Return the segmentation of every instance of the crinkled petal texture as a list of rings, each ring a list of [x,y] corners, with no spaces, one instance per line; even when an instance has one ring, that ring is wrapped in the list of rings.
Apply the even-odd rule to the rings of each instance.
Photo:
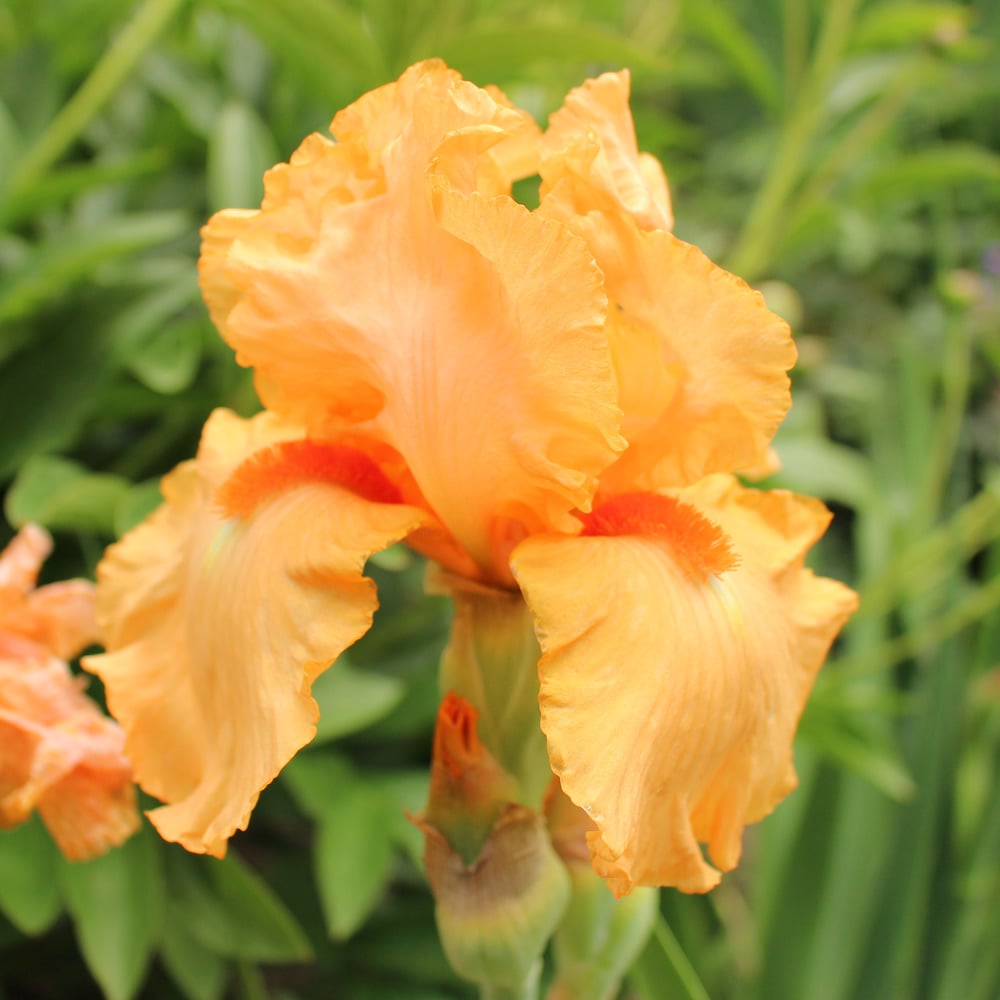
[[[507,557],[514,543],[530,531],[573,526],[568,511],[588,508],[600,474],[622,449],[615,382],[604,329],[607,307],[602,276],[585,244],[562,223],[533,214],[507,196],[515,162],[522,171],[535,127],[525,114],[435,62],[420,64],[339,114],[333,124],[337,144],[316,136],[267,177],[265,201],[257,214],[222,213],[207,226],[200,273],[214,319],[241,363],[253,366],[265,405],[321,434],[346,424],[393,447],[404,458],[426,502],[486,576],[508,583]]]
[[[542,142],[540,213],[563,223],[584,239],[602,272],[611,305],[607,331],[624,414],[621,429],[630,447],[602,479],[602,491],[685,487],[710,473],[756,468],[766,461],[768,445],[790,402],[787,371],[796,360],[788,325],[766,308],[762,297],[738,278],[713,264],[701,251],[673,237],[666,188],[655,162],[637,155],[625,74],[606,74],[573,91],[553,118]]]
[[[574,537],[541,536],[524,541],[513,556],[514,571],[533,612],[544,655],[539,665],[541,716],[553,767],[567,795],[590,815],[599,829],[588,837],[594,866],[619,896],[638,884],[675,886],[689,892],[703,892],[716,885],[720,874],[702,857],[701,841],[718,869],[731,870],[739,859],[743,826],[764,817],[793,788],[792,739],[804,702],[833,638],[856,603],[854,593],[836,582],[816,577],[801,565],[806,550],[824,530],[830,516],[821,503],[783,492],[757,493],[743,489],[732,478],[718,475],[676,494],[680,516],[647,527],[623,525],[621,532]]]
[[[123,751],[124,736],[117,725],[105,717],[83,693],[79,679],[73,677],[65,663],[30,642],[0,635],[0,827],[8,828],[23,822],[36,809],[63,853],[70,861],[92,858],[127,839],[139,826],[131,767]]]
[[[543,140],[543,185],[541,192],[552,208],[557,201],[568,214],[601,212],[613,215],[627,214],[643,229],[671,230],[673,222],[668,186],[660,163],[652,156],[638,151],[634,125],[629,105],[630,73],[625,70],[615,73],[606,73],[569,92],[562,108],[553,114]]]
[[[109,653],[84,662],[104,680],[110,709],[123,726],[140,786],[168,804],[149,815],[162,835],[194,851],[223,856],[230,834],[245,827],[259,794],[297,750],[313,738],[317,712],[310,685],[329,663],[368,629],[377,603],[374,584],[362,575],[367,557],[406,536],[426,519],[422,513],[402,504],[376,502],[357,490],[348,452],[310,443],[284,448],[301,437],[301,429],[267,413],[246,421],[220,409],[207,422],[197,460],[183,464],[163,480],[164,506],[109,551],[98,569],[98,609]],[[235,482],[228,495],[235,517],[221,508],[221,487]]]
[[[15,634],[38,645],[61,659],[70,659],[98,638],[93,585],[89,581],[73,580],[51,584],[35,589],[39,569],[53,548],[51,538],[45,530],[32,523],[23,527],[0,556],[0,631]]]
[[[610,297],[618,304],[609,332],[624,414],[622,428],[630,447],[601,480],[601,489],[614,493],[627,489],[676,488],[692,484],[706,475],[765,465],[770,442],[790,403],[788,371],[797,356],[787,323],[767,309],[762,296],[737,277],[713,264],[700,250],[664,232],[642,232],[626,226],[615,257],[606,263],[605,276]]]

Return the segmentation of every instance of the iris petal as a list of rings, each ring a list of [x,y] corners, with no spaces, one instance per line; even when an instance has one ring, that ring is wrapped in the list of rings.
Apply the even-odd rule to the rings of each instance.
[[[818,579],[802,567],[803,553],[829,521],[823,505],[787,494],[755,495],[722,476],[676,496],[726,533],[739,564],[718,575],[693,573],[668,536],[647,533],[580,537],[541,536],[527,540],[515,552],[512,567],[533,612],[544,656],[539,664],[541,716],[552,765],[568,796],[588,813],[598,827],[589,840],[595,867],[618,895],[638,884],[673,885],[685,891],[706,892],[739,860],[742,827],[765,816],[795,785],[791,742],[805,699],[834,636],[856,603],[853,593],[834,581]],[[704,860],[698,843],[706,843],[714,868]]]
[[[301,435],[301,429],[266,414],[245,422],[225,411],[217,411],[207,423],[197,461],[183,464],[163,481],[165,505],[109,551],[99,570],[99,607],[109,653],[87,659],[85,665],[104,679],[110,709],[123,725],[140,785],[168,804],[150,814],[161,835],[194,851],[223,855],[229,835],[245,827],[259,792],[315,733],[317,708],[310,694],[311,684],[330,662],[367,630],[377,604],[374,584],[362,575],[367,556],[399,540],[425,521],[424,514],[404,505],[372,502],[330,479],[311,474],[274,492],[264,491],[247,517],[227,518],[218,501],[218,491],[248,457]]]
[[[508,585],[507,558],[512,544],[534,529],[573,527],[568,511],[589,505],[599,474],[621,450],[614,380],[604,328],[607,310],[602,277],[584,243],[561,224],[531,213],[508,197],[510,160],[524,164],[523,145],[536,129],[527,116],[434,62],[410,69],[398,82],[367,95],[333,121],[339,144],[310,140],[309,149],[269,177],[263,209],[245,222],[230,214],[207,226],[202,274],[222,333],[243,364],[253,365],[264,404],[318,433],[329,434],[347,424],[386,443],[403,457],[428,505],[487,577]],[[343,176],[378,178],[365,194],[345,198]],[[235,224],[240,233],[226,243]]]

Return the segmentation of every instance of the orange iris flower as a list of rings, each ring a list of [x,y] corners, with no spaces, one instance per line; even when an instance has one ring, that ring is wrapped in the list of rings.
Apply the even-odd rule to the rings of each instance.
[[[705,891],[719,879],[697,845],[723,870],[737,864],[742,827],[768,813],[793,785],[791,738],[813,679],[856,598],[848,589],[803,569],[804,554],[830,520],[818,500],[742,488],[733,473],[766,464],[770,441],[789,404],[788,370],[795,356],[788,328],[748,286],[672,235],[667,184],[657,161],[637,152],[625,72],[601,76],[571,93],[544,133],[496,89],[480,89],[435,60],[364,96],[333,119],[332,139],[316,134],[267,175],[261,209],[220,211],[205,227],[200,272],[211,317],[241,364],[252,367],[265,412],[247,421],[221,410],[209,417],[197,457],[166,477],[162,508],[110,550],[99,571],[99,611],[110,651],[86,664],[102,676],[142,787],[168,804],[150,814],[161,833],[193,850],[221,855],[232,832],[245,827],[260,791],[314,734],[317,711],[309,686],[331,661],[366,631],[378,602],[363,569],[368,555],[403,539],[459,578],[525,596],[540,644],[540,711],[551,764],[569,798],[590,815],[593,864],[619,895],[639,883]],[[541,175],[540,205],[531,211],[511,197],[514,180]]]
[[[80,579],[34,588],[39,570],[52,545],[48,534],[36,526],[27,524],[0,555],[0,828],[10,828],[26,821],[35,808],[65,856],[73,861],[93,857],[120,843],[139,827],[130,763],[124,755],[124,733],[83,694],[81,679],[73,676],[64,662],[97,640],[93,585]]]

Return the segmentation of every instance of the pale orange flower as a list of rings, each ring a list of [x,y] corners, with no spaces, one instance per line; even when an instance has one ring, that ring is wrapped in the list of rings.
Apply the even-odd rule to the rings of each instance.
[[[52,545],[49,535],[35,525],[26,525],[0,556],[0,828],[20,825],[36,809],[63,853],[72,861],[93,857],[122,842],[139,827],[130,765],[123,753],[123,733],[83,693],[83,680],[72,675],[64,661],[97,640],[93,584],[79,580],[34,587],[38,572]]]
[[[368,627],[376,596],[361,572],[368,554],[402,539],[483,593],[525,594],[542,648],[539,705],[551,765],[568,797],[591,816],[593,864],[618,894],[637,884],[669,884],[703,892],[719,878],[697,847],[704,842],[717,869],[735,866],[742,827],[766,814],[794,784],[790,743],[812,680],[855,599],[848,589],[804,570],[803,557],[830,517],[816,500],[740,488],[732,472],[766,465],[772,436],[789,405],[787,370],[796,356],[788,328],[754,291],[669,232],[672,212],[662,169],[636,149],[625,73],[605,75],[573,92],[544,135],[498,91],[479,89],[435,61],[417,65],[336,116],[332,140],[316,134],[267,176],[260,210],[219,212],[205,227],[200,279],[213,320],[241,363],[252,367],[267,413],[246,423],[220,410],[207,424],[198,458],[166,478],[164,508],[110,551],[98,574],[109,654],[87,664],[102,675],[144,788],[169,804],[152,815],[162,834],[193,849],[221,854],[232,831],[244,827],[259,791],[314,731],[311,680]],[[511,182],[534,171],[542,175],[540,208],[532,212],[511,198]]]

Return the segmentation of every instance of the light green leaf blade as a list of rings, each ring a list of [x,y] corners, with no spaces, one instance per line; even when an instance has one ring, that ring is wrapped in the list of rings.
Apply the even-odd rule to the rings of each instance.
[[[60,914],[62,907],[58,884],[52,875],[58,851],[37,816],[12,830],[0,831],[0,911],[24,934],[34,936],[46,931]]]
[[[63,862],[59,869],[59,876],[84,960],[109,1000],[126,1000],[137,995],[145,976],[161,931],[164,886],[158,846],[149,830],[144,831],[102,857],[86,863]]]
[[[216,210],[229,207],[250,208],[259,206],[263,195],[263,175],[279,158],[276,145],[270,131],[251,106],[243,101],[232,100],[225,105],[209,138],[208,155],[208,187],[210,207]]]
[[[629,981],[639,996],[645,1000],[663,1000],[667,997],[678,1000],[709,1000],[709,995],[690,961],[664,919],[661,915],[655,924],[651,938],[629,973]]]
[[[399,679],[354,667],[345,657],[341,657],[314,682],[312,693],[321,709],[314,744],[323,743],[363,729],[387,715],[400,702],[406,687]]]
[[[203,946],[221,956],[258,962],[301,962],[311,958],[311,949],[304,933],[290,912],[262,878],[232,854],[224,860],[181,858],[171,859],[172,912],[178,914],[193,935]]]
[[[389,804],[377,790],[359,782],[341,791],[336,800],[336,807],[329,810],[320,820],[315,847],[317,884],[329,934],[336,939],[347,939],[361,927],[378,902],[389,880],[393,862],[393,838]]]
[[[201,943],[188,929],[182,913],[175,913],[168,907],[160,953],[161,960],[169,974],[188,1000],[219,1000],[223,995],[229,972],[228,964],[224,959]]]
[[[5,515],[12,525],[19,527],[31,521],[54,530],[91,531],[112,535],[114,527],[114,511],[130,488],[129,481],[117,476],[91,473],[75,463],[57,457],[41,455],[29,460],[20,471],[5,500]]]

